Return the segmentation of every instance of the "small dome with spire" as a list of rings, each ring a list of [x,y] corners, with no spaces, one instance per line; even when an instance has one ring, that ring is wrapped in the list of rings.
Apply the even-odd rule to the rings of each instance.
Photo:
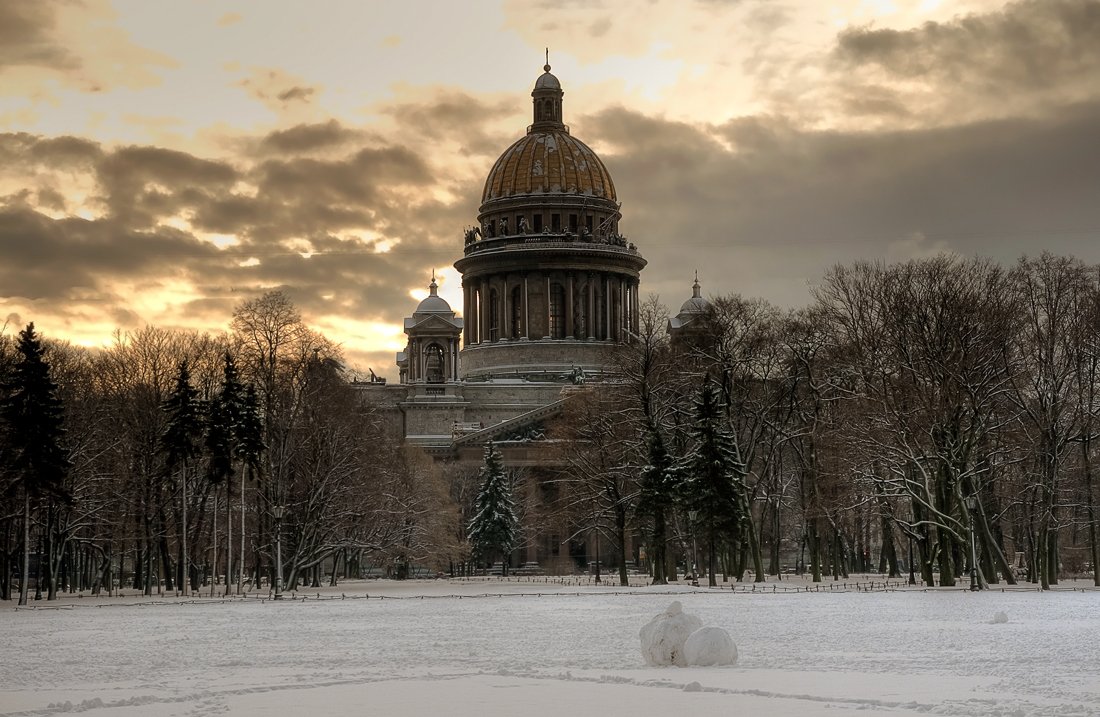
[[[695,279],[693,285],[693,296],[682,304],[679,314],[701,314],[706,312],[710,306],[709,302],[701,296],[701,287],[698,278],[698,273],[696,272]]]
[[[701,288],[698,279],[698,273],[696,271],[692,297],[683,303],[678,314],[668,320],[668,329],[675,343],[680,340],[681,336],[696,330],[701,324],[696,322],[710,309],[710,303],[701,296]]]
[[[448,302],[438,295],[438,285],[433,271],[431,282],[429,286],[430,295],[422,300],[413,314],[432,314],[443,313],[452,314],[453,312]]]

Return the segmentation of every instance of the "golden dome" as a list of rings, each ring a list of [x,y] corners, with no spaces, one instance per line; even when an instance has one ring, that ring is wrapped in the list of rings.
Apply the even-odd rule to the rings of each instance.
[[[482,202],[520,195],[552,193],[593,196],[617,202],[613,181],[604,164],[590,148],[563,129],[558,130],[534,131],[517,141],[502,154],[488,174],[483,193]]]

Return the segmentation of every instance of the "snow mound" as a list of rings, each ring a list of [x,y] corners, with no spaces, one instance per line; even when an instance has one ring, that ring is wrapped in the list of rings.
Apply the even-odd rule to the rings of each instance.
[[[673,665],[682,666],[689,664],[684,655],[684,645],[690,635],[702,626],[701,620],[695,616],[683,612],[680,601],[673,601],[664,612],[656,616],[642,628],[639,634],[642,654],[647,664],[653,666]]]
[[[1008,617],[1006,612],[1002,611],[999,611],[994,614],[991,624],[1001,624],[1008,623]]]
[[[702,692],[703,688],[701,684],[697,681],[693,681],[682,688],[684,692]]]
[[[736,647],[728,632],[722,628],[709,626],[697,629],[690,635],[684,645],[683,650],[684,657],[689,665],[700,666],[731,665],[735,664],[738,655]]]

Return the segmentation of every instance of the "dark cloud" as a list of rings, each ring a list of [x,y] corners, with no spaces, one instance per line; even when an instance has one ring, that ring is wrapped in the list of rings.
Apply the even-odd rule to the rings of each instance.
[[[167,280],[195,285],[202,297],[179,311],[189,317],[211,316],[216,323],[223,322],[237,303],[274,286],[286,286],[307,317],[337,312],[351,317],[397,323],[412,309],[407,288],[425,284],[431,267],[450,264],[461,245],[460,227],[471,220],[479,187],[448,178],[447,185],[461,199],[448,203],[432,197],[438,178],[425,158],[406,146],[360,146],[360,141],[378,142],[377,137],[334,123],[293,127],[242,143],[246,148],[267,147],[272,153],[247,152],[231,162],[206,159],[188,153],[150,146],[107,147],[69,137],[47,138],[23,134],[0,135],[0,160],[10,179],[38,174],[51,179],[60,173],[82,178],[82,185],[95,188],[84,208],[100,208],[100,219],[53,218],[42,211],[65,212],[63,191],[43,180],[0,199],[0,286],[6,298],[85,308],[92,301],[92,312],[126,326],[138,324],[128,298],[114,294],[118,282],[155,288]],[[222,249],[168,223],[182,216],[194,230],[232,237],[236,242]],[[296,156],[296,151],[342,146],[338,159]]]
[[[100,298],[120,300],[110,295],[110,284],[118,280],[131,280],[173,275],[181,269],[215,258],[218,250],[206,243],[198,241],[186,233],[163,227],[154,232],[132,231],[109,219],[91,221],[74,217],[54,219],[25,207],[10,206],[0,209],[0,254],[4,259],[0,266],[0,290],[5,298],[20,297],[33,300],[45,299],[58,302],[73,301],[78,293],[99,293]]]
[[[592,38],[600,38],[606,35],[611,29],[613,25],[611,18],[605,15],[592,22],[589,26],[588,33]]]
[[[220,196],[227,192],[239,178],[237,170],[229,164],[199,158],[184,152],[149,146],[126,146],[104,155],[98,164],[97,177],[103,193],[101,200],[111,214],[131,227],[145,229],[155,226],[160,219],[169,217],[204,201],[207,197]]]
[[[98,143],[86,139],[69,136],[49,138],[27,133],[1,133],[0,138],[0,166],[13,167],[48,166],[52,168],[64,170],[79,170],[88,168],[101,159],[103,153]]]
[[[693,269],[703,269],[712,291],[739,291],[797,305],[806,300],[806,283],[818,280],[827,265],[867,257],[891,260],[929,247],[989,256],[1005,262],[1046,249],[1100,262],[1100,206],[1093,195],[1100,184],[1100,144],[1094,141],[1100,121],[1100,103],[1063,108],[1056,117],[991,121],[955,127],[903,132],[812,132],[766,117],[743,119],[716,127],[694,127],[617,109],[584,119],[585,135],[614,149],[604,156],[623,202],[624,229],[651,263],[644,276],[646,289],[658,291],[674,304],[688,289]]]
[[[256,68],[252,70],[251,76],[238,82],[237,86],[244,88],[249,94],[274,110],[281,110],[295,104],[308,104],[319,91],[319,88],[305,83],[281,70]]]
[[[57,4],[45,2],[28,2],[24,0],[0,0],[0,71],[9,66],[35,66],[61,70],[72,70],[81,67],[81,62],[55,35]]]
[[[315,88],[295,86],[276,93],[276,98],[282,102],[301,101],[308,101],[311,96],[315,93]]]
[[[1043,91],[1079,82],[1089,83],[1094,94],[1097,89],[1096,79],[1100,74],[1100,3],[1095,0],[1023,0],[1008,4],[1002,11],[985,14],[972,14],[943,23],[930,22],[910,30],[855,28],[840,33],[832,58],[842,71],[871,67],[879,68],[895,79],[923,80],[986,97],[994,97],[1021,91]]]
[[[273,131],[260,140],[259,149],[264,152],[275,153],[304,153],[343,146],[362,138],[365,133],[344,126],[334,119],[323,123],[301,124],[282,130]]]
[[[513,101],[487,102],[466,93],[448,91],[439,93],[429,101],[418,103],[405,103],[395,104],[382,108],[383,112],[394,117],[404,129],[411,130],[424,139],[436,144],[442,139],[454,140],[460,143],[466,154],[495,156],[507,146],[508,138],[496,133],[489,132],[486,127],[495,118],[515,111],[521,99]]]

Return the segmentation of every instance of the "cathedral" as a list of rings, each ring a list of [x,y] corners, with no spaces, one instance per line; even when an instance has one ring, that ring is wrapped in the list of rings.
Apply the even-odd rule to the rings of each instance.
[[[491,440],[501,449],[508,467],[545,470],[531,436],[560,410],[566,396],[586,381],[599,380],[606,370],[608,348],[631,340],[638,330],[640,273],[647,264],[636,246],[619,233],[620,205],[611,175],[599,157],[572,133],[563,120],[563,89],[547,63],[532,90],[532,121],[523,137],[504,150],[487,175],[476,223],[465,232],[462,256],[453,264],[462,276],[463,303],[460,316],[438,293],[434,275],[427,296],[403,323],[408,345],[397,356],[399,384],[370,384],[371,402],[387,410],[400,437],[448,466],[481,466],[485,444]],[[528,532],[513,562],[552,572],[569,572],[592,557],[585,540],[563,552],[559,535],[533,535]],[[696,281],[694,294],[668,328],[674,335],[684,329],[705,304]]]

